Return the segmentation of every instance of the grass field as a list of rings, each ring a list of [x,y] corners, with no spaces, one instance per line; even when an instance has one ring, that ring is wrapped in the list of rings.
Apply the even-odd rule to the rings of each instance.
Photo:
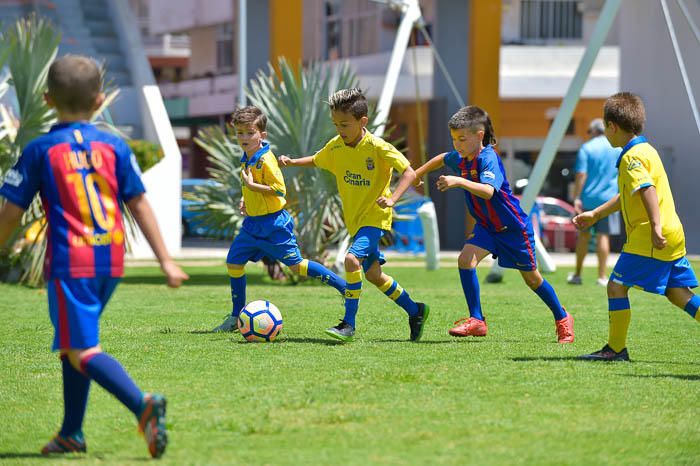
[[[600,364],[573,360],[574,356],[601,348],[607,336],[607,303],[604,289],[593,285],[593,270],[586,270],[587,285],[575,287],[565,285],[566,268],[548,277],[576,320],[576,344],[557,345],[551,314],[514,272],[507,272],[505,285],[482,285],[482,301],[490,326],[490,335],[481,339],[453,339],[445,332],[466,310],[455,267],[428,273],[419,268],[400,267],[386,268],[415,298],[432,304],[431,318],[421,343],[409,343],[405,314],[370,285],[366,285],[359,314],[357,342],[347,345],[334,344],[321,332],[342,316],[342,302],[332,289],[309,283],[291,287],[271,282],[250,266],[248,300],[266,298],[276,303],[284,315],[286,340],[272,344],[246,344],[237,336],[206,333],[223,319],[229,308],[228,280],[222,267],[187,267],[192,277],[187,287],[168,291],[156,268],[130,268],[102,318],[102,347],[120,360],[143,389],[162,391],[169,399],[168,420],[171,442],[161,464],[359,464],[538,464],[700,464],[700,327],[683,312],[670,306],[662,297],[632,292],[633,317],[628,346],[633,363]],[[62,397],[59,361],[49,350],[52,335],[44,291],[0,284],[0,342],[0,462],[4,464],[48,464],[36,453],[58,428],[62,417]],[[51,460],[50,464],[143,464],[148,454],[128,411],[94,383],[84,427],[90,453]]]

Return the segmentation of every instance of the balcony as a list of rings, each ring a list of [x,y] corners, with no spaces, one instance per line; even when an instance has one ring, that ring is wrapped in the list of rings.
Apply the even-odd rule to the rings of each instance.
[[[214,76],[187,80],[176,83],[168,83],[160,84],[159,87],[168,108],[169,114],[172,119],[221,115],[230,113],[234,108],[237,100],[238,76],[232,74]]]

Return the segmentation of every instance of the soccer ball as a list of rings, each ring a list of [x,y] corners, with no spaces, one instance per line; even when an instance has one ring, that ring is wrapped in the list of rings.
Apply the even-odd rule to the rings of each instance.
[[[247,304],[240,313],[238,320],[238,326],[242,336],[248,341],[253,342],[269,342],[275,340],[283,326],[283,321],[281,313],[276,306],[268,301],[257,300]]]

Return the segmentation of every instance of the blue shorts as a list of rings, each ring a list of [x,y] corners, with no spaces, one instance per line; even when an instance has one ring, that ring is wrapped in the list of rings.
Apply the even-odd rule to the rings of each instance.
[[[531,222],[527,222],[525,229],[516,231],[506,231],[498,233],[488,231],[480,225],[476,223],[472,235],[464,242],[486,250],[492,253],[493,257],[498,259],[498,264],[502,267],[516,269],[524,271],[531,271],[537,269],[534,234]]]
[[[667,288],[694,288],[698,286],[698,281],[686,257],[681,258],[674,261],[663,261],[648,257],[622,252],[614,267],[610,280],[616,283],[627,287],[640,289],[652,293],[664,295]]]
[[[379,265],[383,265],[386,261],[384,255],[379,249],[379,244],[380,240],[385,233],[382,229],[375,227],[361,227],[352,239],[352,243],[347,253],[352,254],[362,261],[363,270],[366,272],[375,261],[379,261]]]
[[[250,261],[256,262],[265,257],[279,261],[288,266],[295,265],[303,261],[293,230],[295,225],[293,219],[286,210],[283,209],[277,212],[262,216],[246,217],[239,233],[231,244],[227,258],[227,264],[245,264]]]
[[[85,349],[99,345],[99,319],[104,308],[119,282],[120,278],[102,277],[96,278],[60,279],[52,279],[47,284],[50,317],[55,331],[52,350]]]

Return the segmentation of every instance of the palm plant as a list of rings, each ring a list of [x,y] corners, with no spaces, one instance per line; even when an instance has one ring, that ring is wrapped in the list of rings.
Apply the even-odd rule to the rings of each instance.
[[[6,106],[0,104],[0,178],[14,164],[27,144],[33,139],[47,132],[56,121],[56,113],[43,101],[49,67],[56,57],[61,35],[50,21],[36,15],[20,19],[0,33],[0,42],[3,46],[0,50],[0,70],[7,68],[8,72],[0,81],[0,96],[13,89],[16,100],[18,117]],[[22,238],[28,229],[36,225],[42,225],[41,231],[34,235],[34,239],[22,249],[20,261],[24,270],[20,281],[31,286],[41,285],[43,278],[43,264],[46,247],[46,239],[43,233],[44,213],[38,196],[23,217],[20,228],[15,232],[13,239]],[[97,119],[118,94],[118,90],[114,89],[109,91],[105,102],[95,114],[93,118]],[[4,259],[17,263],[16,252],[11,252],[9,257]],[[102,125],[117,132],[113,126],[101,122]]]

